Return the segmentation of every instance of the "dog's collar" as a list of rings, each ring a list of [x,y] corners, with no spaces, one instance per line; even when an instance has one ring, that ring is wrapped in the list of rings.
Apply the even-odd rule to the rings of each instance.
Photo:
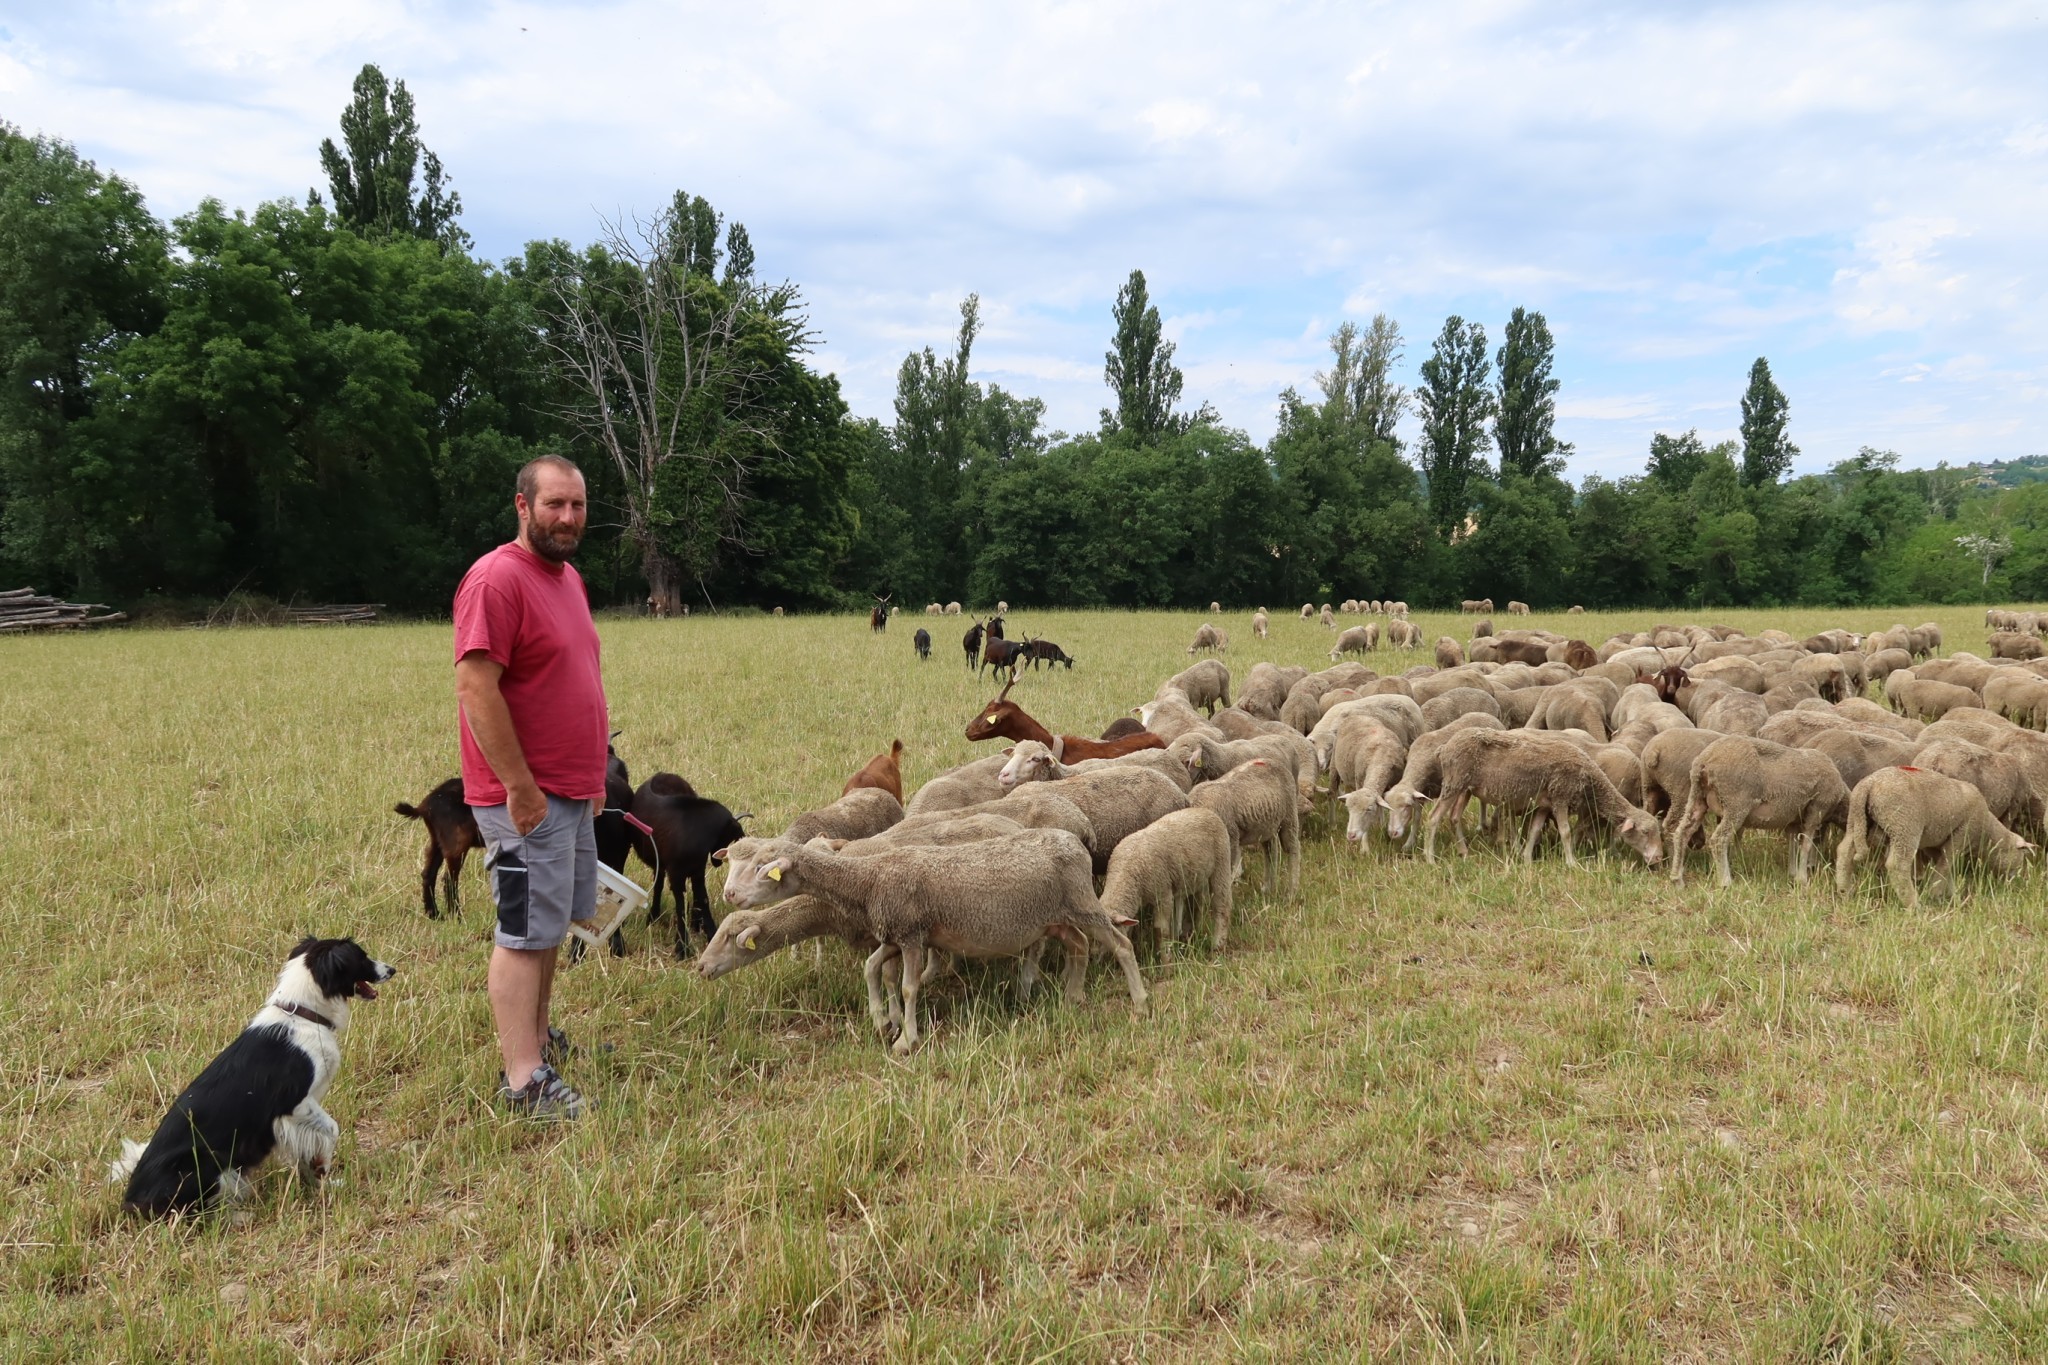
[[[331,1019],[307,1007],[289,1002],[278,1002],[272,1001],[270,1006],[288,1014],[310,1021],[332,1030],[335,1026]]]

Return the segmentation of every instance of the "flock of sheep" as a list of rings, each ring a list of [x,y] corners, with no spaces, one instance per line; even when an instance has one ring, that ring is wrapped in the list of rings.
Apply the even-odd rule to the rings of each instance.
[[[1891,883],[1910,905],[1922,863],[1973,854],[1998,871],[2017,872],[2048,819],[2048,669],[2036,634],[2047,618],[1997,624],[1992,657],[1942,657],[1939,626],[1897,627],[1866,638],[1832,630],[1799,641],[1780,631],[1666,625],[1593,644],[1544,631],[1476,624],[1470,641],[1439,638],[1434,661],[1385,674],[1343,655],[1380,648],[1378,622],[1345,630],[1322,671],[1257,662],[1239,679],[1216,657],[1192,663],[1098,739],[1052,734],[1002,694],[968,725],[968,738],[1011,737],[1005,751],[940,774],[904,800],[893,753],[877,757],[834,803],[803,815],[780,837],[739,839],[726,848],[728,912],[697,964],[712,979],[803,940],[835,935],[862,951],[871,1019],[900,1053],[918,1044],[918,995],[949,956],[1014,959],[1020,999],[1035,985],[1045,943],[1061,941],[1065,991],[1078,999],[1093,949],[1116,959],[1136,1008],[1147,995],[1131,933],[1147,928],[1158,943],[1187,937],[1205,917],[1214,950],[1226,947],[1246,852],[1263,854],[1265,892],[1298,895],[1303,823],[1343,819],[1351,847],[1434,858],[1446,831],[1464,853],[1482,836],[1533,860],[1548,833],[1572,863],[1581,831],[1684,879],[1687,852],[1702,840],[1722,885],[1730,884],[1729,848],[1745,829],[1783,832],[1795,879],[1834,834],[1837,884],[1847,891],[1860,858],[1884,844]],[[1389,648],[1420,645],[1401,603],[1345,602],[1343,610],[1386,615]],[[1189,651],[1227,649],[1227,636],[1206,624]]]

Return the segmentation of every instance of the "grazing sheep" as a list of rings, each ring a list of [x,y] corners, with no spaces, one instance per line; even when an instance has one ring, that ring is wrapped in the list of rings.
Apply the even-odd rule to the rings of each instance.
[[[1227,650],[1227,634],[1214,626],[1205,622],[1197,631],[1193,641],[1186,652],[1191,655],[1201,650],[1220,651]]]
[[[1580,615],[1585,614],[1586,609],[1581,605],[1573,604],[1567,611],[1566,615]]]
[[[1692,766],[1701,752],[1724,736],[1704,729],[1666,731],[1651,739],[1640,755],[1643,777],[1643,806],[1663,819],[1668,827],[1674,827],[1683,814],[1689,790]],[[1673,857],[1680,856],[1680,851],[1674,846]]]
[[[1392,617],[1405,618],[1410,610],[1406,601],[1397,601],[1387,604],[1387,614]]]
[[[1369,652],[1377,648],[1379,628],[1375,622],[1347,628],[1339,636],[1329,655],[1332,662],[1338,662],[1344,654]]]
[[[1527,603],[1513,600],[1509,600],[1506,609],[1509,615],[1531,615],[1531,609]]]
[[[1926,727],[1923,722],[1894,714],[1883,706],[1866,698],[1853,697],[1835,704],[1834,711],[1846,719],[1889,730],[1906,739],[1918,738]]]
[[[1994,867],[2010,876],[2018,872],[2035,846],[2001,824],[1990,811],[1982,793],[1971,784],[1946,775],[1913,767],[1890,767],[1871,774],[1850,795],[1845,834],[1835,856],[1837,890],[1848,892],[1856,865],[1868,850],[1870,825],[1875,824],[1888,840],[1887,871],[1892,887],[1908,908],[1918,908],[1917,866],[1929,854],[1939,862],[1944,875],[1952,880],[1951,863],[1958,848],[1972,846],[1982,849]]]
[[[960,602],[956,600],[950,601],[945,605],[944,612],[945,615],[957,617],[962,614],[962,607]]]
[[[1424,730],[1429,731],[1439,730],[1462,715],[1480,713],[1499,718],[1501,714],[1501,707],[1492,693],[1473,687],[1456,687],[1435,696],[1421,706]]]
[[[1003,755],[994,756],[971,762],[936,776],[922,786],[905,805],[906,816],[924,815],[967,807],[1001,798],[1006,790],[998,781],[998,775],[1007,760]]]
[[[1893,735],[1873,733],[1845,726],[1820,731],[1795,743],[1794,747],[1811,749],[1828,757],[1836,766],[1846,786],[1853,790],[1864,778],[1877,769],[1915,761],[1920,744]]]
[[[1388,648],[1405,650],[1419,648],[1422,641],[1422,630],[1412,622],[1396,617],[1389,620],[1386,630]]]
[[[1193,730],[1212,729],[1201,711],[1189,704],[1185,694],[1177,690],[1166,690],[1164,694],[1138,707],[1137,714],[1144,727],[1163,743],[1169,744],[1174,739]]]
[[[1465,662],[1464,652],[1458,641],[1449,636],[1440,636],[1435,643],[1434,649],[1436,664],[1439,669],[1449,669],[1463,666]]]
[[[396,815],[424,822],[428,838],[421,880],[424,912],[430,918],[439,918],[435,897],[436,874],[444,869],[445,892],[450,912],[459,913],[458,882],[468,852],[485,844],[466,799],[461,778],[457,776],[438,784],[417,806],[401,802],[392,807]]]
[[[775,618],[782,618],[785,614],[784,608],[780,605],[773,607],[771,615]]]
[[[1314,605],[1310,603],[1304,603],[1300,610],[1300,618],[1304,621],[1309,621],[1314,619],[1316,615]]]
[[[1556,823],[1568,866],[1576,866],[1570,822],[1572,809],[1587,809],[1610,825],[1652,867],[1662,858],[1661,827],[1652,815],[1625,800],[1588,754],[1566,739],[1523,732],[1475,729],[1457,735],[1440,751],[1441,796],[1431,815],[1424,841],[1424,859],[1433,863],[1436,832],[1448,818],[1463,852],[1469,852],[1462,825],[1463,808],[1474,798],[1505,811],[1536,809],[1523,850],[1524,861],[1532,861],[1545,817]]]
[[[1319,616],[1321,624],[1327,628],[1335,628],[1334,614],[1330,604],[1325,603],[1320,607]]]
[[[1162,684],[1154,697],[1164,698],[1171,692],[1179,692],[1190,706],[1201,708],[1212,716],[1218,706],[1228,707],[1232,704],[1230,687],[1231,677],[1228,667],[1219,660],[1209,659],[1191,665]]]
[[[887,791],[900,805],[903,797],[900,769],[900,757],[904,747],[900,738],[892,742],[891,750],[872,759],[849,779],[842,790],[842,796],[857,790],[868,788]]]
[[[1099,900],[1111,919],[1142,920],[1150,909],[1158,943],[1185,936],[1193,915],[1183,920],[1182,909],[1206,901],[1211,915],[1213,945],[1219,952],[1226,947],[1232,912],[1233,854],[1230,831],[1215,811],[1193,807],[1169,813],[1123,840],[1110,859]]]
[[[1269,635],[1269,616],[1263,607],[1253,613],[1252,622],[1252,627],[1255,637],[1259,639],[1266,639]]]
[[[1286,770],[1298,781],[1304,773],[1314,774],[1314,751],[1305,739],[1291,731],[1281,734],[1263,734],[1238,740],[1222,740],[1197,732],[1182,736],[1169,745],[1166,754],[1182,768],[1182,775],[1192,784],[1216,779],[1244,763],[1263,758]]]
[[[1474,624],[1472,635],[1474,640],[1493,637],[1495,633],[1493,623],[1489,617],[1482,619]]]
[[[926,615],[936,617],[944,614],[944,608],[939,604],[935,602],[928,604],[925,610]]]
[[[797,816],[781,837],[801,843],[822,835],[829,838],[860,839],[879,833],[903,819],[906,813],[903,804],[889,791],[872,786],[850,790],[832,804]]]
[[[1380,797],[1399,780],[1407,760],[1410,741],[1371,715],[1354,713],[1344,717],[1333,734],[1326,766],[1331,776],[1328,791],[1330,814],[1334,816],[1336,804],[1348,793],[1363,793],[1372,799],[1364,806],[1368,823],[1378,818]]]
[[[2039,729],[2048,723],[2048,680],[2025,670],[2005,669],[1985,682],[1981,690],[1984,708],[1993,711],[2022,726]]]
[[[766,841],[756,861],[734,860],[723,895],[740,909],[757,909],[803,893],[830,900],[862,915],[880,946],[867,962],[871,1016],[886,1037],[889,1010],[877,1007],[885,951],[893,947],[902,957],[902,1030],[892,1049],[906,1055],[918,1044],[918,983],[930,948],[969,958],[1019,957],[1051,934],[1072,943],[1061,930],[1074,930],[1113,953],[1123,970],[1134,1007],[1142,1011],[1147,994],[1127,938],[1103,910],[1095,894],[1087,850],[1075,836],[1055,830],[1032,830],[957,847],[898,847],[863,857],[846,857],[786,840]],[[1067,973],[1070,997],[1079,994],[1078,973]]]
[[[1256,718],[1237,707],[1219,709],[1209,726],[1227,740],[1258,738],[1268,735],[1285,735],[1297,740],[1303,739],[1300,732],[1281,722]]]
[[[1456,735],[1470,729],[1504,729],[1502,723],[1492,716],[1475,712],[1458,717],[1443,728],[1423,734],[1410,746],[1400,781],[1380,798],[1379,804],[1386,813],[1387,833],[1390,840],[1402,840],[1405,834],[1407,845],[1412,846],[1416,828],[1411,822],[1412,811],[1420,801],[1436,799],[1440,790],[1441,774],[1440,756],[1442,748]]]
[[[890,838],[902,830],[935,829],[988,816],[1006,820],[1023,828],[1058,829],[1071,833],[1091,849],[1097,841],[1093,825],[1074,803],[1059,794],[1058,790],[1046,784],[1034,784],[1027,790],[1015,791],[1003,797],[949,810],[909,816],[899,825],[874,838]]]
[[[1300,810],[1297,785],[1281,769],[1264,760],[1255,760],[1234,769],[1217,780],[1198,785],[1189,798],[1190,804],[1215,812],[1229,829],[1232,847],[1233,879],[1241,872],[1243,852],[1250,845],[1260,846],[1265,854],[1265,892],[1273,893],[1276,861],[1283,855],[1288,859],[1288,899],[1298,897],[1301,865],[1300,842]]]
[[[2028,661],[2042,658],[2046,652],[2040,639],[2032,634],[2013,632],[1996,632],[1989,636],[1987,642],[1992,658]]]
[[[1380,695],[1345,701],[1331,708],[1310,732],[1309,741],[1315,752],[1317,771],[1328,771],[1337,727],[1349,716],[1362,714],[1380,722],[1401,736],[1403,743],[1411,743],[1428,729],[1420,707],[1412,699],[1396,695]]]
[[[1029,740],[1018,744],[1003,771],[1012,794],[1003,800],[1013,800],[1049,782],[1053,793],[1073,803],[1088,820],[1096,835],[1090,846],[1097,873],[1105,872],[1110,855],[1121,840],[1170,811],[1188,808],[1190,797],[1174,781],[1156,771],[1117,764],[1085,772],[1061,766],[1043,746]]]
[[[1901,714],[1924,720],[1937,720],[1954,708],[1980,708],[1982,699],[1969,688],[1928,678],[1916,677],[1910,670],[1895,671],[1887,677],[1885,687],[1887,695]]]
[[[1728,736],[1707,747],[1694,761],[1685,812],[1673,832],[1672,881],[1683,885],[1684,849],[1710,812],[1721,817],[1707,842],[1722,887],[1733,885],[1728,856],[1733,840],[1746,828],[1786,831],[1792,845],[1791,869],[1796,882],[1806,882],[1808,859],[1821,831],[1828,825],[1840,826],[1846,817],[1848,791],[1835,764],[1825,754],[1744,736]]]
[[[833,852],[862,857],[888,847],[917,846],[943,847],[975,842],[1018,832],[1026,828],[1058,828],[1058,824],[1026,823],[992,811],[946,812],[935,816],[907,819],[876,835],[857,840],[820,837],[808,842]]]
[[[1246,713],[1264,720],[1276,720],[1292,684],[1289,673],[1268,662],[1261,662],[1254,665],[1244,680],[1235,705]]]
[[[2032,788],[2017,758],[1959,738],[1936,738],[1922,743],[1911,758],[1911,765],[1970,783],[1982,793],[1992,814],[2005,825],[2040,830],[2044,828],[2043,797]]]
[[[1208,607],[1211,614],[1221,614],[1222,610],[1220,602],[1212,600]]]
[[[1117,758],[1089,759],[1063,766],[1067,775],[1097,771],[1111,767],[1137,767],[1160,773],[1185,792],[1191,789],[1193,780],[1185,765],[1170,755],[1167,749],[1144,749]]]

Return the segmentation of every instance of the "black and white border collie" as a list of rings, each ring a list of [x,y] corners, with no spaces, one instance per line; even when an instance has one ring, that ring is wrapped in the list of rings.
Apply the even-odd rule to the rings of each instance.
[[[110,1182],[127,1181],[124,1208],[153,1217],[246,1195],[249,1176],[273,1154],[294,1164],[302,1178],[315,1181],[326,1174],[340,1130],[320,1102],[340,1067],[339,1035],[348,1025],[351,998],[375,999],[374,985],[391,977],[395,968],[373,959],[352,939],[318,939],[308,936],[291,951],[270,998],[241,1033],[176,1098],[146,1147],[124,1138],[122,1158],[110,1164]]]

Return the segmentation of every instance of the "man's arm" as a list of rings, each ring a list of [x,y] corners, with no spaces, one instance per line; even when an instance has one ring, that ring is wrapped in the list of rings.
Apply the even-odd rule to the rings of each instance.
[[[480,651],[467,654],[455,663],[458,702],[481,752],[507,790],[508,814],[519,834],[529,833],[541,823],[547,814],[546,799],[531,774],[498,684],[504,667]]]

